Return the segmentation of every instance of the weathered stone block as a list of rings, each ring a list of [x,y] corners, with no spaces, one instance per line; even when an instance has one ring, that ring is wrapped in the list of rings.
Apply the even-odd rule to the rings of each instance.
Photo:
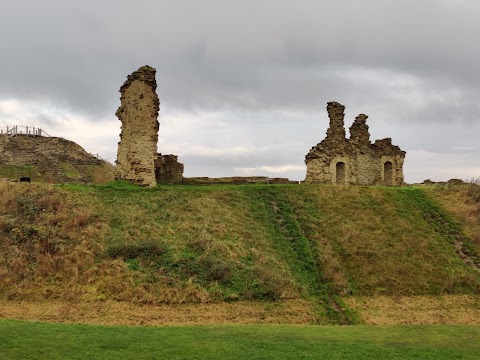
[[[156,182],[160,184],[178,184],[183,183],[183,177],[184,165],[178,162],[178,156],[174,155],[166,155],[158,154],[157,158],[155,162],[155,170]]]

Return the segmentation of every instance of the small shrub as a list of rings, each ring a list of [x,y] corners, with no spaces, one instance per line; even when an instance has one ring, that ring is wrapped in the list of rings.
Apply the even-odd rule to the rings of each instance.
[[[197,278],[204,283],[215,282],[223,284],[228,284],[232,279],[235,270],[232,263],[227,262],[218,256],[210,253],[206,253],[201,255],[193,255],[191,254],[183,257],[174,264],[180,273],[182,277],[187,278],[193,277]]]
[[[11,234],[11,232],[15,227],[15,223],[14,219],[11,218],[6,216],[0,216],[0,234],[5,234],[3,235],[9,234]],[[6,237],[2,236],[0,240],[0,241],[4,239]]]
[[[23,219],[24,222],[32,223],[35,219],[38,214],[42,210],[38,203],[38,198],[36,197],[29,196],[28,192],[27,194],[23,194],[14,200],[15,205],[15,215]]]
[[[197,262],[198,266],[202,271],[205,279],[211,282],[227,283],[231,280],[233,271],[230,264],[224,260],[218,258],[212,257],[202,257],[204,258],[199,258]]]

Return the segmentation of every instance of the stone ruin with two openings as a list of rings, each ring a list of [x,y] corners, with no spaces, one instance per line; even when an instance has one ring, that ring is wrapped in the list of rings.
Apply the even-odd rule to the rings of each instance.
[[[344,185],[400,185],[404,184],[403,165],[406,153],[397,146],[393,145],[390,138],[377,140],[372,144],[370,140],[370,136],[366,122],[368,116],[363,114],[358,115],[350,128],[350,138],[346,139],[344,124],[344,106],[337,102],[330,102],[326,105],[330,122],[325,139],[320,143],[312,148],[305,158],[307,169],[305,183],[320,183]]]

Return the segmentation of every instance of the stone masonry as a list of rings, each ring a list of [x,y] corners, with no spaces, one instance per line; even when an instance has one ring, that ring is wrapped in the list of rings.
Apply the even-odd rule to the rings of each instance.
[[[377,140],[372,144],[370,140],[370,136],[366,122],[368,116],[364,114],[358,115],[350,128],[350,138],[346,139],[344,124],[344,113],[345,107],[337,102],[328,102],[327,107],[330,122],[325,139],[320,143],[312,148],[305,158],[307,169],[305,183],[327,183],[342,185],[400,185],[404,184],[403,165],[406,153],[397,146],[393,145],[390,138]]]
[[[126,180],[141,186],[154,186],[158,183],[168,184],[173,183],[182,183],[184,166],[178,162],[176,155],[167,155],[157,154],[159,123],[157,119],[159,111],[159,99],[156,93],[157,84],[155,78],[156,70],[149,66],[143,66],[127,77],[127,81],[120,87],[121,97],[121,105],[115,114],[122,123],[115,170],[115,178]]]
[[[127,180],[135,184],[143,186],[156,186],[155,163],[157,156],[157,147],[159,124],[157,120],[159,109],[159,99],[156,93],[155,69],[149,66],[143,66],[131,74],[120,89],[121,95],[121,105],[116,113],[122,124],[115,171],[115,178]]]
[[[163,155],[159,153],[155,162],[155,171],[156,179],[157,183],[164,184],[176,184],[183,183],[184,178],[183,177],[184,165],[178,162],[178,156],[174,155]]]

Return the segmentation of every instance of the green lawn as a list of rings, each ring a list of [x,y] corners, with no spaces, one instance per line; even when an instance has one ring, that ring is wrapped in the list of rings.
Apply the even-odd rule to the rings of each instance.
[[[260,326],[256,325],[238,326],[131,327],[118,327],[33,323],[0,319],[0,359],[208,359],[402,359],[480,359],[480,326],[354,326],[349,327],[327,326]]]

